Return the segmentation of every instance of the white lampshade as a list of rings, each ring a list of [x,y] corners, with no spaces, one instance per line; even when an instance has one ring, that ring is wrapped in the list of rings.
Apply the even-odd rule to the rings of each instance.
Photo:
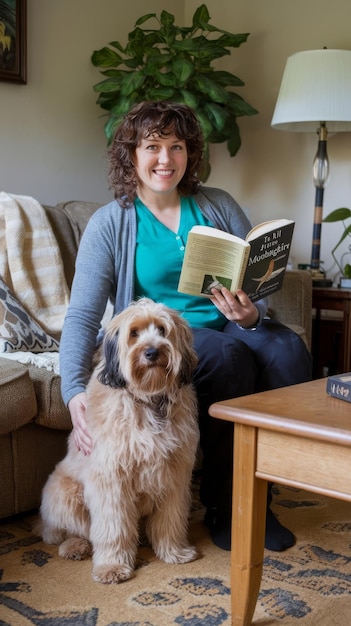
[[[329,133],[344,131],[351,131],[351,50],[342,50],[323,49],[299,52],[292,55],[287,60],[271,124],[276,129],[298,132],[317,132],[321,122],[325,123]]]

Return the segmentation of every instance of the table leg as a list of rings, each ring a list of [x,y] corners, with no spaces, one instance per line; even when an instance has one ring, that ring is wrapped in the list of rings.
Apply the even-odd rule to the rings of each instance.
[[[265,522],[267,499],[267,482],[255,477],[257,450],[257,428],[235,423],[234,445],[233,486],[232,545],[231,560],[231,588],[232,626],[249,626],[252,622],[261,583],[264,553]]]

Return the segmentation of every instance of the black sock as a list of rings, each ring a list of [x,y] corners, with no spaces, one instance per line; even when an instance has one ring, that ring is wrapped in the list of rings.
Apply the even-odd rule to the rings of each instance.
[[[283,551],[291,547],[295,544],[295,538],[292,532],[281,524],[270,508],[267,508],[266,521],[265,548],[274,551]]]
[[[208,508],[205,517],[205,522],[209,529],[212,540],[215,545],[220,548],[229,551],[231,548],[231,517],[230,513],[223,513],[215,508]],[[281,524],[269,507],[267,508],[266,521],[265,548],[274,551],[281,552],[291,547],[295,544],[295,538],[292,532]]]

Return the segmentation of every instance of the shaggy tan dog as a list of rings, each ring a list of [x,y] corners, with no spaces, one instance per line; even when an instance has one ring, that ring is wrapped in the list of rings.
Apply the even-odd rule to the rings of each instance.
[[[167,563],[183,563],[197,559],[197,551],[187,540],[188,518],[191,499],[190,484],[198,440],[197,411],[195,395],[191,381],[196,359],[192,346],[192,336],[188,325],[175,311],[145,298],[134,303],[111,321],[106,330],[100,360],[87,387],[87,422],[94,443],[92,453],[86,457],[78,451],[71,433],[67,455],[57,466],[44,487],[41,508],[41,533],[45,542],[59,544],[59,553],[63,558],[82,559],[93,554],[93,580],[104,583],[118,583],[132,577],[134,569],[139,535],[139,521],[145,517],[145,531],[156,555]]]

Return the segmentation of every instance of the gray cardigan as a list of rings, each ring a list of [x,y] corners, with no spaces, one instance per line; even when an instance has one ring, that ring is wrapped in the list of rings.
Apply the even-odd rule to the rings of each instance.
[[[77,257],[75,276],[73,281],[70,302],[64,324],[60,345],[60,368],[62,383],[62,394],[65,404],[78,393],[84,391],[88,379],[91,361],[108,299],[112,301],[115,315],[125,308],[134,298],[134,263],[136,239],[136,214],[134,206],[126,209],[114,201],[97,210],[90,219],[82,237]],[[216,227],[244,238],[251,227],[250,222],[234,199],[225,191],[203,186],[194,197],[202,212]],[[263,300],[255,303],[262,320],[266,311],[266,302]]]

